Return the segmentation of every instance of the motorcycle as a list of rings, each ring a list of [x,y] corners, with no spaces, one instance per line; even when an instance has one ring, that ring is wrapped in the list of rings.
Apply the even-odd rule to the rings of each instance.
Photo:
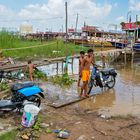
[[[39,107],[41,103],[41,97],[44,98],[45,98],[43,92],[44,91],[32,82],[24,82],[22,83],[17,83],[12,86],[11,87],[12,97],[8,100],[9,99],[5,100],[0,100],[0,110],[6,111],[10,111],[13,110],[18,109],[18,111],[19,111],[24,108],[24,105],[29,104],[30,104],[30,103],[35,105]]]
[[[101,70],[97,67],[99,66],[94,66],[96,67],[93,67],[91,74],[91,75],[88,85],[88,89],[87,94],[89,95],[94,85],[95,87],[98,86],[103,89],[103,88],[107,87],[109,88],[113,88],[115,86],[117,73],[116,72],[114,68],[110,68]]]

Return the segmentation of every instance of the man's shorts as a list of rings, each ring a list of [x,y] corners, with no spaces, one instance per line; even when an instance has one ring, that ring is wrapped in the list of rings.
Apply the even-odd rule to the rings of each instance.
[[[82,73],[82,81],[85,82],[89,80],[90,78],[90,71],[86,70],[83,70]]]

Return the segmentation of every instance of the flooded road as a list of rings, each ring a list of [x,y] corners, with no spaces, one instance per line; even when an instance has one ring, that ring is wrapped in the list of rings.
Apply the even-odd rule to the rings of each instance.
[[[131,114],[136,116],[140,116],[140,61],[136,61],[132,66],[129,62],[125,67],[123,63],[118,63],[114,65],[113,65],[109,67],[114,67],[117,71],[118,74],[116,80],[116,84],[114,88],[102,92],[100,88],[98,87],[93,87],[91,94],[92,94],[96,95],[88,99],[82,101],[73,105],[78,108],[81,109],[94,110],[98,110],[100,114],[105,113],[109,113],[111,116],[116,115],[126,115]],[[77,88],[77,83],[74,83],[71,87],[64,89],[60,88],[59,86],[50,84],[48,83],[46,87],[47,92],[53,100],[54,105],[55,104],[63,103],[73,100],[74,98],[78,98],[79,93],[77,93],[81,90]],[[56,75],[58,72],[58,74],[62,74],[62,64],[60,61],[58,65],[59,66],[59,70],[57,73],[56,68],[56,64],[52,64],[48,66],[40,67],[41,70],[45,72],[48,76]],[[74,69],[72,70],[71,64],[69,64],[68,73],[71,74],[77,74],[78,72],[78,59],[74,59]],[[79,77],[73,76],[77,79]]]
[[[114,88],[103,92],[89,99],[83,101],[78,104],[78,107],[82,109],[87,109],[92,110],[94,109],[99,111],[99,114],[109,113],[111,116],[120,115],[128,115],[130,114],[136,116],[140,116],[140,66],[138,62],[135,62],[132,68],[131,64],[127,64],[127,66],[125,66],[122,64],[117,64],[114,66],[113,67],[117,70],[118,74],[117,78],[116,79],[116,84]],[[92,89],[92,94],[95,94],[96,89]]]

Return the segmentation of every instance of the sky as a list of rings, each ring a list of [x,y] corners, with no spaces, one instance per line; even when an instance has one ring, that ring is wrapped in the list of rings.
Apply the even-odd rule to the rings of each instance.
[[[23,24],[28,24],[33,26],[34,31],[64,31],[65,27],[65,4],[66,0],[0,0],[0,28],[4,27],[11,28],[11,29],[18,28]],[[126,22],[127,18],[127,13],[129,18],[130,14],[131,16],[132,21],[135,21],[136,14],[140,16],[140,0],[67,0],[68,4],[68,27],[71,28],[75,28],[77,13],[78,15],[78,28],[80,29],[84,24],[85,21],[86,25],[95,26],[99,27],[101,29],[110,30],[115,28],[114,24],[118,25],[117,29],[119,30],[120,28],[119,24],[123,21]]]

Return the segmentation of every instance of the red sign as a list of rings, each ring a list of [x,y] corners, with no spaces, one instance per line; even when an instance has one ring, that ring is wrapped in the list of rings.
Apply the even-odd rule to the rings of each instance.
[[[122,29],[125,30],[133,29],[140,28],[140,25],[138,25],[134,22],[130,23],[125,23],[122,25]]]
[[[82,31],[95,31],[96,29],[96,27],[92,26],[84,26],[86,27],[82,27]]]
[[[71,33],[75,32],[75,29],[71,28],[67,30],[69,31],[67,32]]]

